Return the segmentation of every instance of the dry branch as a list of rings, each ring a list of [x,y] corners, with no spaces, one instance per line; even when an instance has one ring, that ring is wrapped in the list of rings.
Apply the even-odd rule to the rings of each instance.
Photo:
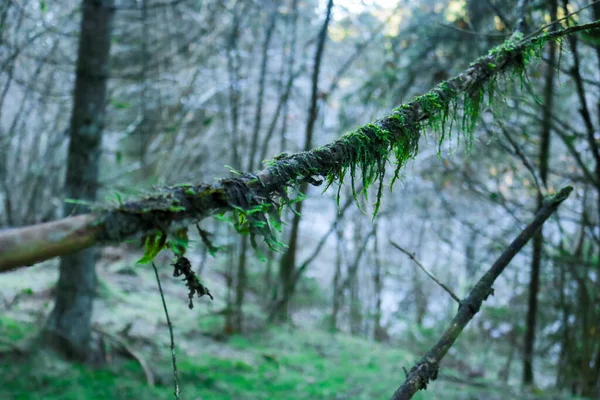
[[[467,298],[461,304],[456,315],[442,336],[426,355],[410,370],[404,382],[396,391],[390,400],[408,400],[419,390],[426,389],[429,382],[437,378],[440,362],[468,323],[479,310],[482,304],[493,291],[493,285],[495,281],[508,265],[514,257],[535,234],[545,222],[557,209],[562,202],[567,199],[573,188],[569,186],[562,189],[556,194],[545,199],[543,205],[536,214],[533,220],[513,241],[472,289]]]

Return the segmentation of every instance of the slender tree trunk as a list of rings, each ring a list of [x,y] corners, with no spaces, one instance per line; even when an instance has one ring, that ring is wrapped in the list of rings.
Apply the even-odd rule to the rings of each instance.
[[[428,299],[424,289],[424,283],[421,274],[423,273],[417,268],[411,268],[413,281],[413,290],[415,309],[415,318],[417,324],[420,328],[427,313],[428,305]],[[419,257],[424,243],[424,237],[426,230],[427,221],[423,220],[419,233],[417,237],[417,243],[414,245],[415,253]]]
[[[276,12],[274,11],[270,15],[262,51],[262,60],[259,80],[258,99],[255,115],[254,127],[252,137],[250,153],[248,156],[248,165],[247,170],[251,172],[254,168],[260,130],[262,117],[262,108],[264,96],[265,79],[267,70],[268,52],[270,42],[275,25],[275,20]],[[232,331],[240,334],[243,330],[243,306],[247,282],[247,262],[248,240],[248,236],[242,236],[238,259],[238,263],[236,285],[236,292],[234,310],[232,322]],[[241,159],[237,161],[241,165]]]
[[[475,230],[470,232],[468,243],[466,243],[465,252],[465,264],[466,269],[467,277],[475,277],[477,274],[478,264],[476,260],[476,249],[479,232]],[[468,283],[471,284],[470,280]]]
[[[557,387],[562,388],[567,387],[569,379],[568,372],[571,368],[564,368],[565,365],[569,365],[570,344],[571,342],[570,337],[569,316],[570,312],[567,298],[566,267],[562,262],[559,267],[560,268],[559,283],[559,304],[561,312],[561,347],[557,371],[557,378],[556,383]]]
[[[349,303],[349,323],[350,333],[353,335],[359,335],[362,318],[360,297],[359,296],[359,276],[360,262],[362,251],[366,246],[366,241],[364,246],[361,245],[362,241],[361,235],[362,231],[362,220],[358,219],[354,232],[354,248],[359,249],[353,261],[349,266],[346,287],[348,289]]]
[[[600,345],[597,344],[597,350],[595,360],[595,376],[596,384],[592,391],[595,390],[596,397],[600,397]],[[596,42],[595,48],[598,67],[598,78],[600,81],[600,45]],[[600,3],[596,2],[593,6],[594,20],[600,20]],[[598,223],[600,221],[600,189],[599,187],[596,194],[597,202]],[[597,97],[597,126],[600,126],[600,97]],[[596,177],[600,182],[600,163],[597,159],[596,164]],[[597,247],[596,260],[600,259],[600,246]],[[600,315],[597,314],[596,321]],[[598,311],[598,306],[594,309]],[[593,0],[588,1],[592,4]],[[590,395],[594,395],[593,391]],[[597,339],[595,343],[598,343]],[[598,151],[597,147],[595,150]]]
[[[78,56],[77,68],[67,161],[67,171],[65,187],[67,197],[81,200],[94,201],[96,197],[104,120],[110,49],[111,28],[114,9],[112,0],[84,0]],[[81,360],[90,360],[90,350],[92,308],[97,279],[95,268],[96,250],[91,248],[60,258],[60,274],[56,290],[55,304],[46,324],[44,335],[48,342],[69,357]],[[64,212],[68,215],[89,212],[84,205],[67,204]]]
[[[258,157],[258,147],[262,121],[265,86],[269,56],[269,49],[272,36],[276,23],[277,11],[271,11],[265,34],[262,50],[262,57],[259,78],[259,82],[257,96],[257,103],[255,112],[254,123],[250,152],[248,159],[248,166],[247,171],[252,171],[257,163],[258,165],[261,161]]]
[[[248,240],[247,236],[242,237],[238,258],[238,264],[236,282],[235,301],[232,325],[233,332],[238,333],[243,332],[243,306],[247,281],[247,254]]]
[[[381,259],[379,254],[380,250],[379,245],[377,224],[374,225],[374,242],[373,246],[374,256],[373,254],[375,269],[374,267],[373,281],[375,296],[373,315],[373,339],[376,341],[381,341],[385,339],[385,333],[381,325],[382,309],[382,303],[383,281],[385,273],[382,267]]]
[[[235,168],[241,169],[243,163],[239,149],[240,147],[239,123],[240,115],[240,92],[239,88],[240,82],[240,70],[241,61],[239,55],[238,43],[240,32],[240,25],[241,11],[234,11],[233,24],[229,39],[227,58],[227,64],[229,84],[229,99],[231,115],[231,129],[232,151],[231,165]],[[242,331],[243,317],[243,303],[245,294],[246,278],[246,257],[248,236],[244,236],[239,237],[239,247],[234,247],[233,251],[238,251],[234,294],[228,298],[228,317],[226,323],[226,333],[239,333]],[[229,284],[229,292],[233,291],[234,275],[233,267],[231,268]],[[253,154],[249,154],[251,159]]]
[[[267,308],[271,297],[271,293],[273,289],[272,281],[274,254],[275,253],[271,251],[267,253],[267,260],[265,268],[264,279],[264,292],[263,290],[264,298],[264,304]]]
[[[139,135],[137,135],[140,166],[140,172],[138,176],[143,179],[147,176],[147,146],[149,141],[150,127],[151,123],[149,120],[151,117],[148,109],[149,93],[148,87],[149,85],[147,74],[149,69],[149,57],[148,44],[150,40],[149,33],[148,8],[148,0],[141,0],[140,8],[142,21],[141,24],[142,29],[141,58],[142,69],[140,78],[141,82],[140,102],[142,122],[139,128]]]
[[[282,59],[286,59],[285,65],[283,62],[280,71],[279,97],[277,105],[270,122],[261,146],[260,155],[259,159],[263,160],[267,158],[268,151],[281,114],[280,147],[280,152],[284,152],[287,145],[286,138],[289,106],[289,99],[295,80],[300,74],[301,70],[295,72],[294,69],[296,58],[296,48],[298,20],[297,0],[293,0],[292,3],[291,13],[288,18],[286,23],[286,27],[291,30],[291,36],[289,46],[287,44],[287,39],[283,42]],[[284,56],[287,49],[287,57]]]
[[[535,343],[537,310],[538,302],[539,283],[543,246],[543,228],[533,237],[533,252],[530,277],[528,301],[528,308],[526,320],[526,331],[524,343],[523,372],[523,383],[531,386],[534,382],[533,358]],[[544,102],[542,126],[540,135],[541,139],[540,147],[539,164],[540,178],[545,186],[547,182],[549,157],[550,149],[550,137],[551,131],[554,88],[555,63],[556,59],[556,44],[550,42],[549,47],[549,66],[546,74],[544,94]],[[557,0],[553,0],[551,6],[551,20],[557,20]],[[537,210],[541,208],[544,200],[542,194],[538,192],[537,199]]]
[[[361,239],[360,234],[362,230],[359,224],[357,227],[357,233],[355,239],[355,246],[357,250],[354,260],[348,267],[348,272],[347,277],[342,289],[348,289],[350,300],[350,331],[353,335],[357,335],[360,333],[362,321],[362,315],[361,304],[359,296],[359,271],[362,258],[367,248],[370,239],[374,234],[375,230],[374,229]]]
[[[343,255],[343,230],[341,222],[337,227],[336,232],[336,258],[335,271],[333,279],[333,287],[332,312],[330,322],[330,331],[333,332],[337,331],[337,323],[338,315],[341,305],[342,290],[341,286]]]
[[[281,307],[277,319],[281,322],[289,319],[289,300],[293,292],[293,279],[296,266],[296,256],[298,244],[299,230],[303,202],[298,202],[292,223],[290,238],[287,250],[280,260],[279,273],[281,291],[281,295],[285,300],[285,307]],[[305,136],[304,151],[310,150],[312,143],[312,138],[318,111],[318,85],[321,63],[333,4],[333,0],[329,0],[327,8],[325,20],[321,28],[315,55],[312,79],[312,91]],[[299,191],[303,194],[307,192],[308,188],[308,183],[301,183]]]

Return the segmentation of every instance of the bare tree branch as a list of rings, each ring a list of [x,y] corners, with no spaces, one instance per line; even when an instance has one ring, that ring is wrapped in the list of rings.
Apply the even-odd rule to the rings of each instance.
[[[442,336],[426,355],[410,370],[404,382],[396,391],[390,400],[404,400],[411,399],[416,392],[426,388],[430,380],[434,380],[438,377],[439,364],[467,324],[479,310],[482,304],[493,292],[493,285],[495,281],[505,269],[514,257],[536,233],[550,216],[554,213],[562,202],[568,198],[573,188],[569,186],[560,190],[557,194],[547,197],[531,223],[519,234],[482,277],[471,291],[466,299],[461,304],[456,315]]]
[[[407,250],[403,248],[391,240],[390,239],[390,244],[405,254],[428,276],[437,284],[451,296],[456,302],[460,304],[461,302],[457,295],[453,293],[453,291],[435,277],[416,257],[414,253],[411,253]]]

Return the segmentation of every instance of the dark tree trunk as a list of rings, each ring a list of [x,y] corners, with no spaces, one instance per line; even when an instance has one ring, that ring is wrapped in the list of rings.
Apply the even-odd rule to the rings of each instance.
[[[526,331],[524,344],[523,371],[523,384],[530,385],[534,383],[533,356],[535,344],[536,324],[540,273],[543,247],[543,232],[541,228],[533,238],[533,252],[530,277],[528,300],[528,308],[526,322]],[[550,147],[550,138],[552,119],[554,77],[556,56],[556,44],[550,42],[549,46],[549,66],[546,74],[544,94],[544,102],[539,161],[539,167],[540,177],[544,185],[546,185],[548,172],[548,166]],[[557,0],[553,0],[551,6],[551,12],[552,20],[557,20]],[[537,210],[541,209],[544,200],[542,194],[538,192],[537,199]]]
[[[263,105],[265,94],[265,86],[267,73],[267,69],[269,57],[269,49],[272,36],[276,23],[277,11],[271,11],[271,12],[265,34],[262,50],[262,55],[257,96],[257,104],[255,112],[254,123],[250,152],[248,159],[248,171],[253,171],[256,164],[260,164],[261,160],[257,157],[263,110]]]
[[[294,291],[294,274],[296,267],[296,256],[298,244],[299,230],[303,202],[299,202],[296,208],[292,223],[290,239],[287,250],[280,260],[279,274],[281,294],[282,299],[276,300],[276,304],[282,300],[285,302],[285,306],[279,308],[276,318],[279,322],[289,319],[289,300]],[[309,107],[304,146],[304,151],[310,150],[312,143],[312,138],[318,111],[318,85],[320,69],[331,14],[331,10],[333,6],[333,1],[329,0],[327,8],[325,20],[322,26],[319,34],[319,38],[315,54],[312,78],[312,87],[311,102]],[[299,189],[300,193],[305,194],[308,189],[308,183],[302,183]]]
[[[67,161],[67,169],[65,187],[66,197],[87,201],[94,201],[96,197],[105,109],[107,81],[109,73],[109,63],[111,28],[113,13],[113,0],[84,0],[74,96]],[[93,299],[97,281],[95,269],[96,249],[88,249],[60,258],[60,275],[56,289],[55,306],[46,324],[44,335],[48,342],[68,357],[83,360],[90,360],[91,323]],[[78,204],[65,204],[65,215],[89,212],[85,206]]]

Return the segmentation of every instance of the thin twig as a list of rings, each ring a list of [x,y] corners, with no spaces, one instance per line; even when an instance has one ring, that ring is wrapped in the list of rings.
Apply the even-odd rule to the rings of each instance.
[[[517,21],[515,28],[515,32],[513,34],[519,33],[524,34],[527,27],[527,10],[528,0],[519,0],[517,4],[517,14],[519,18]]]
[[[596,0],[585,6],[580,8],[577,10],[573,12],[568,14],[561,18],[544,25],[537,30],[526,36],[523,40],[527,40],[537,35],[553,25],[568,19],[569,18],[575,15],[588,8],[589,8],[598,3],[600,3],[600,0]]]
[[[152,264],[157,282],[164,310],[168,325],[170,336],[170,346],[172,358],[173,371],[174,379],[174,395],[177,400],[180,399],[179,395],[180,391],[179,386],[178,374],[176,362],[175,347],[173,331],[172,324],[168,312],[160,280],[157,269],[153,261]]]
[[[563,201],[567,199],[573,189],[569,186],[562,189],[555,195],[546,197],[542,206],[536,214],[533,220],[511,243],[472,289],[468,296],[461,304],[456,315],[440,339],[410,371],[405,381],[396,391],[390,400],[410,400],[416,392],[427,388],[428,383],[438,377],[439,364],[469,322],[478,312],[482,304],[493,291],[493,285],[495,281],[502,273],[516,255],[539,230],[546,221],[557,209]]]
[[[538,179],[538,175],[533,165],[525,153],[521,150],[519,146],[509,133],[503,123],[498,118],[497,122],[500,127],[500,130],[511,145],[515,153],[520,159],[523,164],[526,168],[531,174],[533,178],[534,184],[537,190],[541,195],[545,195],[547,192],[547,187],[544,181],[540,179]],[[544,190],[542,190],[542,185],[541,187],[540,182],[542,183]],[[492,114],[496,117],[495,113]]]
[[[437,284],[444,290],[445,290],[459,305],[461,301],[456,294],[453,293],[453,291],[435,277],[416,257],[414,253],[411,253],[394,242],[390,239],[390,244],[405,254],[414,261],[415,264],[427,275]]]
[[[489,7],[493,11],[494,11],[505,27],[505,29],[509,29],[510,24],[509,24],[507,19],[498,7],[493,4],[491,0],[486,1]]]
[[[439,22],[437,22],[437,25],[463,33],[471,35],[486,37],[501,40],[501,39],[505,39],[511,35],[506,33],[502,34],[495,34],[479,32],[471,30],[464,29],[451,25]]]

